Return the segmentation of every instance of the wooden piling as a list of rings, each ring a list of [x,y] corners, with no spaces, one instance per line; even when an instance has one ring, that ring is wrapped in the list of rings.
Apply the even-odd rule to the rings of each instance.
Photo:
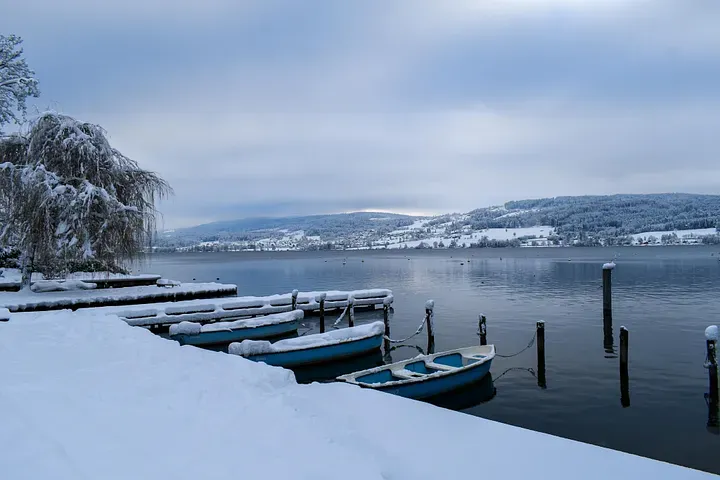
[[[603,264],[603,271],[602,275],[603,281],[603,318],[609,318],[611,323],[612,309],[612,271],[615,266],[614,262]]]
[[[484,315],[479,315],[478,331],[480,338],[480,345],[482,346],[487,345],[487,337],[486,316]]]
[[[320,328],[320,333],[325,333],[325,305],[326,293],[322,292],[317,299],[319,304]]]
[[[434,350],[434,341],[433,322],[434,304],[434,300],[428,300],[425,305],[428,343],[428,355]]]
[[[299,293],[297,289],[296,289],[292,291],[292,310],[295,310],[297,306],[297,301],[298,293]]]
[[[387,354],[390,350],[390,342],[388,339],[390,336],[390,332],[389,311],[391,299],[389,302],[387,299],[383,303],[383,318],[385,330],[384,349]]]
[[[718,337],[718,326],[710,326],[705,330],[706,344],[706,365],[708,369],[709,382],[708,403],[708,428],[714,431],[718,426],[718,406],[720,403],[719,398],[720,394],[718,390],[718,373],[717,354],[716,350]]]
[[[545,322],[541,320],[536,322],[536,335],[537,357],[538,386],[544,389],[547,387],[546,382],[545,352]]]
[[[352,327],[354,326],[354,298],[349,296],[348,301],[348,318],[349,326]]]
[[[624,326],[620,326],[620,372],[621,394],[621,405],[626,408],[630,406],[629,385],[628,363],[629,349],[629,332]]]

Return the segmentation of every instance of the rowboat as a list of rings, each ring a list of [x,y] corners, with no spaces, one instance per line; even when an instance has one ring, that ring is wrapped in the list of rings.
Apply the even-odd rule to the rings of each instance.
[[[303,311],[298,310],[281,313],[254,318],[249,318],[228,322],[218,322],[201,325],[200,323],[184,321],[170,326],[169,333],[169,338],[177,341],[183,345],[205,346],[231,343],[248,339],[260,339],[271,338],[290,334],[297,331],[298,323],[304,316]]]
[[[420,355],[414,358],[370,369],[339,376],[338,380],[366,388],[370,388],[414,399],[425,399],[449,392],[479,381],[489,372],[495,353],[494,345],[461,348],[428,355]]]
[[[335,330],[319,334],[314,334],[283,340],[276,342],[245,340],[239,343],[232,343],[228,348],[228,353],[242,356],[251,360],[262,362],[275,366],[290,367],[298,367],[336,361],[358,356],[381,348],[385,328],[383,322],[374,322],[369,324]]]

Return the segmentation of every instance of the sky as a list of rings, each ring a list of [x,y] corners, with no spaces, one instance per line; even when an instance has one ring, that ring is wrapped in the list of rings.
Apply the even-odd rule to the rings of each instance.
[[[35,111],[51,109],[104,126],[114,147],[171,182],[176,195],[160,204],[165,229],[238,218],[374,210],[423,214],[459,212],[520,199],[564,195],[673,192],[720,193],[720,4],[717,0],[215,0],[192,1],[0,0],[0,33],[23,36],[26,58],[40,82],[41,97],[34,102]]]

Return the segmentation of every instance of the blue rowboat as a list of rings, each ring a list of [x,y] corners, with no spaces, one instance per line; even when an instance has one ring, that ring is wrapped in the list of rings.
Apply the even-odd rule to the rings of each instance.
[[[226,344],[247,339],[258,339],[271,338],[290,334],[297,331],[298,323],[303,317],[303,311],[299,310],[275,314],[254,318],[243,319],[230,322],[216,322],[203,325],[192,322],[183,322],[170,326],[169,333],[169,338],[177,341],[182,345],[207,346],[211,345]]]
[[[494,345],[487,345],[462,348],[428,355],[423,355],[410,359],[337,377],[341,381],[414,399],[425,399],[449,392],[479,381],[489,372],[495,353]]]
[[[335,330],[320,334],[315,334],[283,340],[273,343],[265,341],[258,341],[246,340],[240,343],[233,343],[228,348],[228,353],[239,355],[254,361],[264,362],[270,365],[286,367],[298,367],[336,361],[362,355],[381,348],[383,337],[385,331],[383,321],[369,324]]]

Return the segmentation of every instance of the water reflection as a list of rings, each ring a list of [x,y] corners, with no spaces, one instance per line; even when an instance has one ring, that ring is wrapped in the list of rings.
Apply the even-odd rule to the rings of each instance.
[[[497,393],[494,384],[492,376],[489,372],[479,381],[448,393],[437,396],[425,401],[437,406],[454,410],[464,410],[487,402],[493,399]]]
[[[371,353],[366,355],[356,357],[339,362],[334,362],[310,366],[292,368],[298,383],[322,382],[333,381],[338,376],[383,365],[383,356],[379,349]]]

